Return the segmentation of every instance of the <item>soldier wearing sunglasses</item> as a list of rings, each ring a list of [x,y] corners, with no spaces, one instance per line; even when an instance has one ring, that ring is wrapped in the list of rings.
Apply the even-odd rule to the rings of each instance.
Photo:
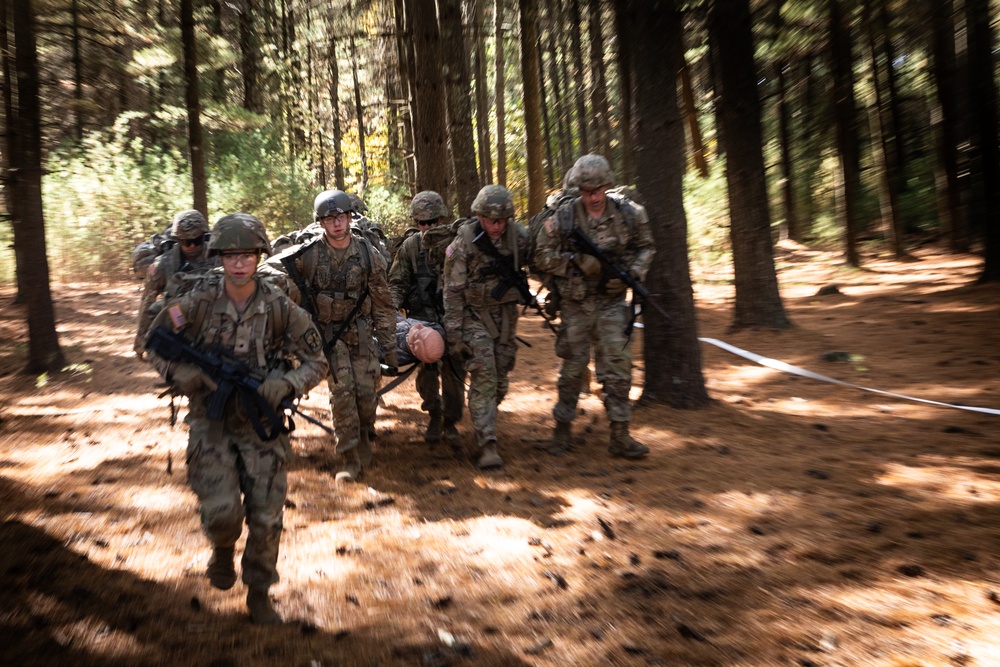
[[[206,241],[209,237],[209,230],[207,222],[202,214],[195,210],[185,210],[175,215],[170,230],[170,237],[175,243],[151,264],[145,277],[143,293],[137,315],[137,330],[133,348],[137,357],[142,359],[144,352],[143,344],[150,325],[162,306],[164,301],[176,295],[170,294],[170,277],[180,273],[202,273],[218,265],[218,257],[209,257]],[[160,294],[164,294],[164,300],[159,300]]]

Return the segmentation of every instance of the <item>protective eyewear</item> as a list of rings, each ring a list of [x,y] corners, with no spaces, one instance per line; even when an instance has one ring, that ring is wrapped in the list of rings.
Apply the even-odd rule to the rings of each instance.
[[[181,245],[189,247],[194,247],[203,245],[206,239],[206,235],[204,235],[191,239],[183,239],[180,241]]]

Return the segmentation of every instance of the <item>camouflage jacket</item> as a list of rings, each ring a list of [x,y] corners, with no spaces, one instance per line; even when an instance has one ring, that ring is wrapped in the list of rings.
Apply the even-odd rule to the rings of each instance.
[[[141,345],[159,309],[154,307],[160,294],[164,294],[164,302],[178,295],[174,290],[177,284],[176,274],[192,273],[197,274],[204,273],[219,265],[218,257],[208,257],[207,245],[202,245],[202,252],[198,259],[192,261],[185,258],[179,244],[175,244],[168,251],[157,257],[147,269],[141,300],[138,308],[135,343]]]

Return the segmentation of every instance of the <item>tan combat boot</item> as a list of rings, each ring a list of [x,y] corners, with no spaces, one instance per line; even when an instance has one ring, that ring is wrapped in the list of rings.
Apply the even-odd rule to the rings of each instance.
[[[215,547],[206,572],[212,586],[221,590],[229,590],[235,584],[237,577],[234,565],[234,547]]]
[[[503,461],[497,451],[497,445],[496,440],[487,440],[480,450],[480,454],[477,463],[478,468],[485,470],[490,469],[496,469],[503,466]]]
[[[278,625],[282,623],[282,620],[273,607],[270,600],[267,587],[250,587],[247,597],[247,605],[251,621],[257,625]]]
[[[629,422],[611,422],[609,453],[614,456],[619,456],[630,459],[638,459],[643,457],[650,452],[649,448],[634,440],[629,433]]]
[[[359,451],[359,447],[355,447],[343,453],[344,458],[344,462],[341,469],[336,475],[335,479],[339,482],[352,482],[357,480],[361,475],[363,471],[363,465]]]
[[[554,456],[561,456],[569,451],[572,447],[572,441],[571,422],[566,422],[556,421],[552,439],[547,451]]]

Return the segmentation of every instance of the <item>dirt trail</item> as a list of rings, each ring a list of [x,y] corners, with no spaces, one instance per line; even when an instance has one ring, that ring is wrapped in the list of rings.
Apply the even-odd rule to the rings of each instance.
[[[275,597],[286,626],[258,629],[246,622],[241,585],[226,593],[212,590],[202,576],[209,552],[198,526],[195,498],[185,485],[183,425],[169,426],[169,409],[151,369],[131,356],[136,284],[65,284],[54,288],[61,341],[75,366],[58,376],[31,379],[15,373],[26,344],[22,311],[7,288],[0,295],[0,665],[516,665],[919,666],[1000,665],[1000,416],[921,404],[782,373],[705,344],[704,373],[714,404],[699,412],[647,406],[636,410],[634,434],[654,450],[647,460],[629,463],[607,457],[604,411],[594,394],[581,400],[580,444],[571,455],[555,459],[534,446],[549,436],[557,366],[550,335],[533,315],[524,317],[520,331],[534,346],[522,349],[498,423],[505,470],[487,475],[420,440],[424,423],[411,379],[387,396],[379,417],[375,465],[360,486],[338,487],[328,441],[317,428],[299,423]],[[727,332],[733,293],[725,275],[696,275],[700,335],[857,385],[948,403],[1000,409],[1000,287],[973,285],[980,262],[925,247],[908,263],[868,256],[863,270],[848,271],[831,255],[787,244],[777,254],[783,296],[794,330]],[[305,403],[314,414],[324,416],[326,390],[319,389]],[[840,294],[815,296],[832,283]],[[460,429],[472,441],[467,416]]]

